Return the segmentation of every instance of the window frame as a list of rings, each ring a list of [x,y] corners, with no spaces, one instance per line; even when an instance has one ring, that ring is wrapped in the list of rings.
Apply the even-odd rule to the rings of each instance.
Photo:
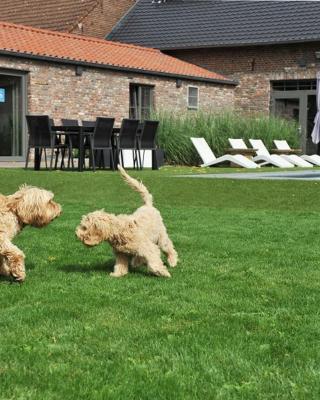
[[[135,119],[139,119],[141,122],[146,119],[145,116],[146,107],[142,103],[142,89],[145,88],[149,89],[150,99],[149,106],[149,110],[146,112],[150,114],[154,108],[154,97],[155,99],[154,93],[155,85],[154,85],[135,83],[133,83],[133,82],[129,84],[129,116],[131,119],[133,114],[137,114]],[[136,109],[136,111],[134,105],[133,107],[131,102],[132,96],[132,90],[136,90],[137,89],[138,95],[138,99]]]
[[[192,85],[188,85],[187,88],[187,105],[188,109],[193,110],[197,110],[199,109],[200,99],[200,88],[198,86]],[[190,89],[197,89],[197,95],[196,100],[197,98],[197,104],[196,106],[190,105],[189,98],[190,98]],[[196,97],[192,96],[191,97],[195,98]]]

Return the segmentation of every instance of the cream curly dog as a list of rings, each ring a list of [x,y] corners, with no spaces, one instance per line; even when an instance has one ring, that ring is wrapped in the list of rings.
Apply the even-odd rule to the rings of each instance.
[[[114,267],[114,271],[110,276],[117,277],[125,276],[128,272],[129,260],[133,266],[146,264],[153,274],[158,276],[169,277],[171,276],[161,259],[161,250],[166,254],[168,263],[171,267],[175,267],[178,260],[177,254],[171,241],[168,235],[159,211],[153,207],[152,195],[148,191],[144,185],[131,177],[119,165],[118,168],[123,178],[128,184],[132,188],[140,194],[144,202],[143,206],[139,208],[131,215],[116,215],[104,212],[104,210],[96,211],[84,216],[76,230],[76,234],[81,241],[88,246],[93,246],[97,245],[103,241],[107,241],[112,247],[116,257],[116,262]]]
[[[8,196],[0,195],[0,275],[11,276],[17,281],[22,282],[26,277],[24,261],[25,256],[23,252],[10,241],[27,225],[31,225],[37,227],[42,227],[48,224],[55,218],[61,214],[61,206],[57,203],[53,201],[54,194],[50,192],[36,187],[22,185],[16,193]]]

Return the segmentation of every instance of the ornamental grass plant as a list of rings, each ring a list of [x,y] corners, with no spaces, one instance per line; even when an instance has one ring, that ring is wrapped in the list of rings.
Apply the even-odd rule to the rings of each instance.
[[[158,144],[165,152],[166,162],[170,164],[189,165],[196,165],[199,161],[198,156],[191,142],[190,137],[204,137],[217,157],[223,155],[230,146],[228,142],[228,138],[243,138],[250,148],[249,139],[262,139],[269,149],[274,148],[273,139],[286,139],[290,146],[299,147],[299,142],[298,127],[297,123],[276,117],[260,115],[250,116],[234,112],[225,112],[221,113],[207,112],[190,112],[181,114],[174,112],[160,111],[152,114],[152,119],[158,119],[160,123],[158,134]]]

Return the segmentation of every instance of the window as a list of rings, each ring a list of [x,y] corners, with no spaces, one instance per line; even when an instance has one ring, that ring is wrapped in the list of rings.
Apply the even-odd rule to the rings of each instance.
[[[316,90],[316,81],[314,78],[313,80],[309,79],[304,79],[306,80],[287,80],[271,81],[271,83],[273,90],[279,91],[300,90]]]
[[[153,108],[153,97],[154,87],[145,85],[130,84],[130,102],[129,117],[133,119],[138,119],[141,121],[148,119]]]
[[[198,109],[199,97],[199,89],[198,87],[190,86],[188,88],[188,108],[193,109]]]

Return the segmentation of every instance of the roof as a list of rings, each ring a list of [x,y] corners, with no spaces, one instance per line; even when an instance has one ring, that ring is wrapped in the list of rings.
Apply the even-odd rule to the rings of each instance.
[[[57,0],[53,1],[47,0],[0,0],[0,16],[1,20],[13,23],[22,24],[40,28],[80,34],[102,38],[106,35],[135,2],[135,0]]]
[[[100,0],[57,0],[53,1],[35,0],[0,0],[0,12],[1,20],[16,23],[34,26],[34,27],[50,29],[54,30],[71,32],[76,25],[99,5]]]
[[[282,0],[278,1],[262,0],[160,0],[140,0],[114,28],[107,39],[164,49],[162,50],[205,47],[219,47],[303,42],[320,40],[320,1],[294,1]]]
[[[0,53],[28,58],[42,59],[79,65],[87,65],[96,67],[145,73],[155,75],[162,75],[229,84],[236,84],[223,76],[194,65],[164,54],[159,50],[132,45],[112,42],[100,39],[33,28],[26,26],[0,22]]]

